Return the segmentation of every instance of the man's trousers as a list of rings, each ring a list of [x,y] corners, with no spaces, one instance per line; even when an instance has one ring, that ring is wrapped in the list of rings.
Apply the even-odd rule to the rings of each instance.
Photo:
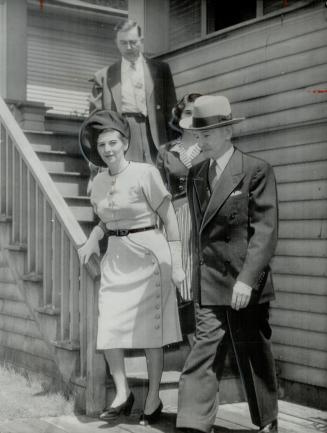
[[[225,340],[229,335],[236,358],[242,382],[249,406],[252,422],[261,427],[276,419],[278,411],[277,402],[277,385],[275,364],[271,349],[271,329],[269,325],[269,303],[251,306],[244,309],[237,311],[227,306],[202,307],[196,304],[196,327],[195,342],[187,359],[180,379],[178,404],[177,427],[192,428],[205,432],[209,432],[214,423],[218,407],[219,380],[222,373],[226,352],[224,345]]]

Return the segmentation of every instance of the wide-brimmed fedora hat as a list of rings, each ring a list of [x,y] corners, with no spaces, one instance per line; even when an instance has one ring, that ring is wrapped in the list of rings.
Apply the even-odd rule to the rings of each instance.
[[[240,122],[245,118],[233,118],[229,101],[225,96],[204,95],[196,99],[193,106],[193,112],[192,116],[182,119],[179,124],[182,129],[198,130],[216,128]]]
[[[79,136],[79,141],[81,152],[85,159],[95,165],[101,167],[108,167],[101,158],[97,149],[97,141],[100,134],[101,133],[107,130],[114,130],[119,131],[129,142],[130,136],[130,129],[127,120],[120,114],[116,112],[108,110],[97,110],[92,113],[83,123],[81,126]]]

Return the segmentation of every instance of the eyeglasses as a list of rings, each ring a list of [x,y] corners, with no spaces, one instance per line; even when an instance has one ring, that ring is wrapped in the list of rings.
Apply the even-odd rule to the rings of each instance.
[[[127,40],[123,40],[119,41],[119,44],[124,47],[127,47],[128,45],[134,47],[139,43],[139,40],[131,40],[125,41]]]

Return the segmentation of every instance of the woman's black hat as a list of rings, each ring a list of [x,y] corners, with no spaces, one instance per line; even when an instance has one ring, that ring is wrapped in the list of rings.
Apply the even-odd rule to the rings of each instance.
[[[103,131],[110,130],[115,130],[120,132],[129,142],[130,136],[130,129],[127,120],[120,114],[116,112],[108,110],[96,110],[82,123],[79,135],[79,142],[82,155],[89,162],[100,167],[106,167],[105,163],[101,158],[97,150],[97,143],[98,137]]]

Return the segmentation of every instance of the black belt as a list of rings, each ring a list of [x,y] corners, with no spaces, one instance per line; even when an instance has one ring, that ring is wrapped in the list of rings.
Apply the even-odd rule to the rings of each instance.
[[[145,121],[146,117],[142,113],[138,112],[125,112],[123,113],[122,113],[124,117],[131,117],[138,121]]]
[[[120,237],[122,236],[126,236],[131,233],[141,232],[145,231],[152,230],[156,229],[158,227],[155,225],[152,226],[144,227],[143,228],[127,229],[107,230],[106,233],[109,236],[116,236]]]

